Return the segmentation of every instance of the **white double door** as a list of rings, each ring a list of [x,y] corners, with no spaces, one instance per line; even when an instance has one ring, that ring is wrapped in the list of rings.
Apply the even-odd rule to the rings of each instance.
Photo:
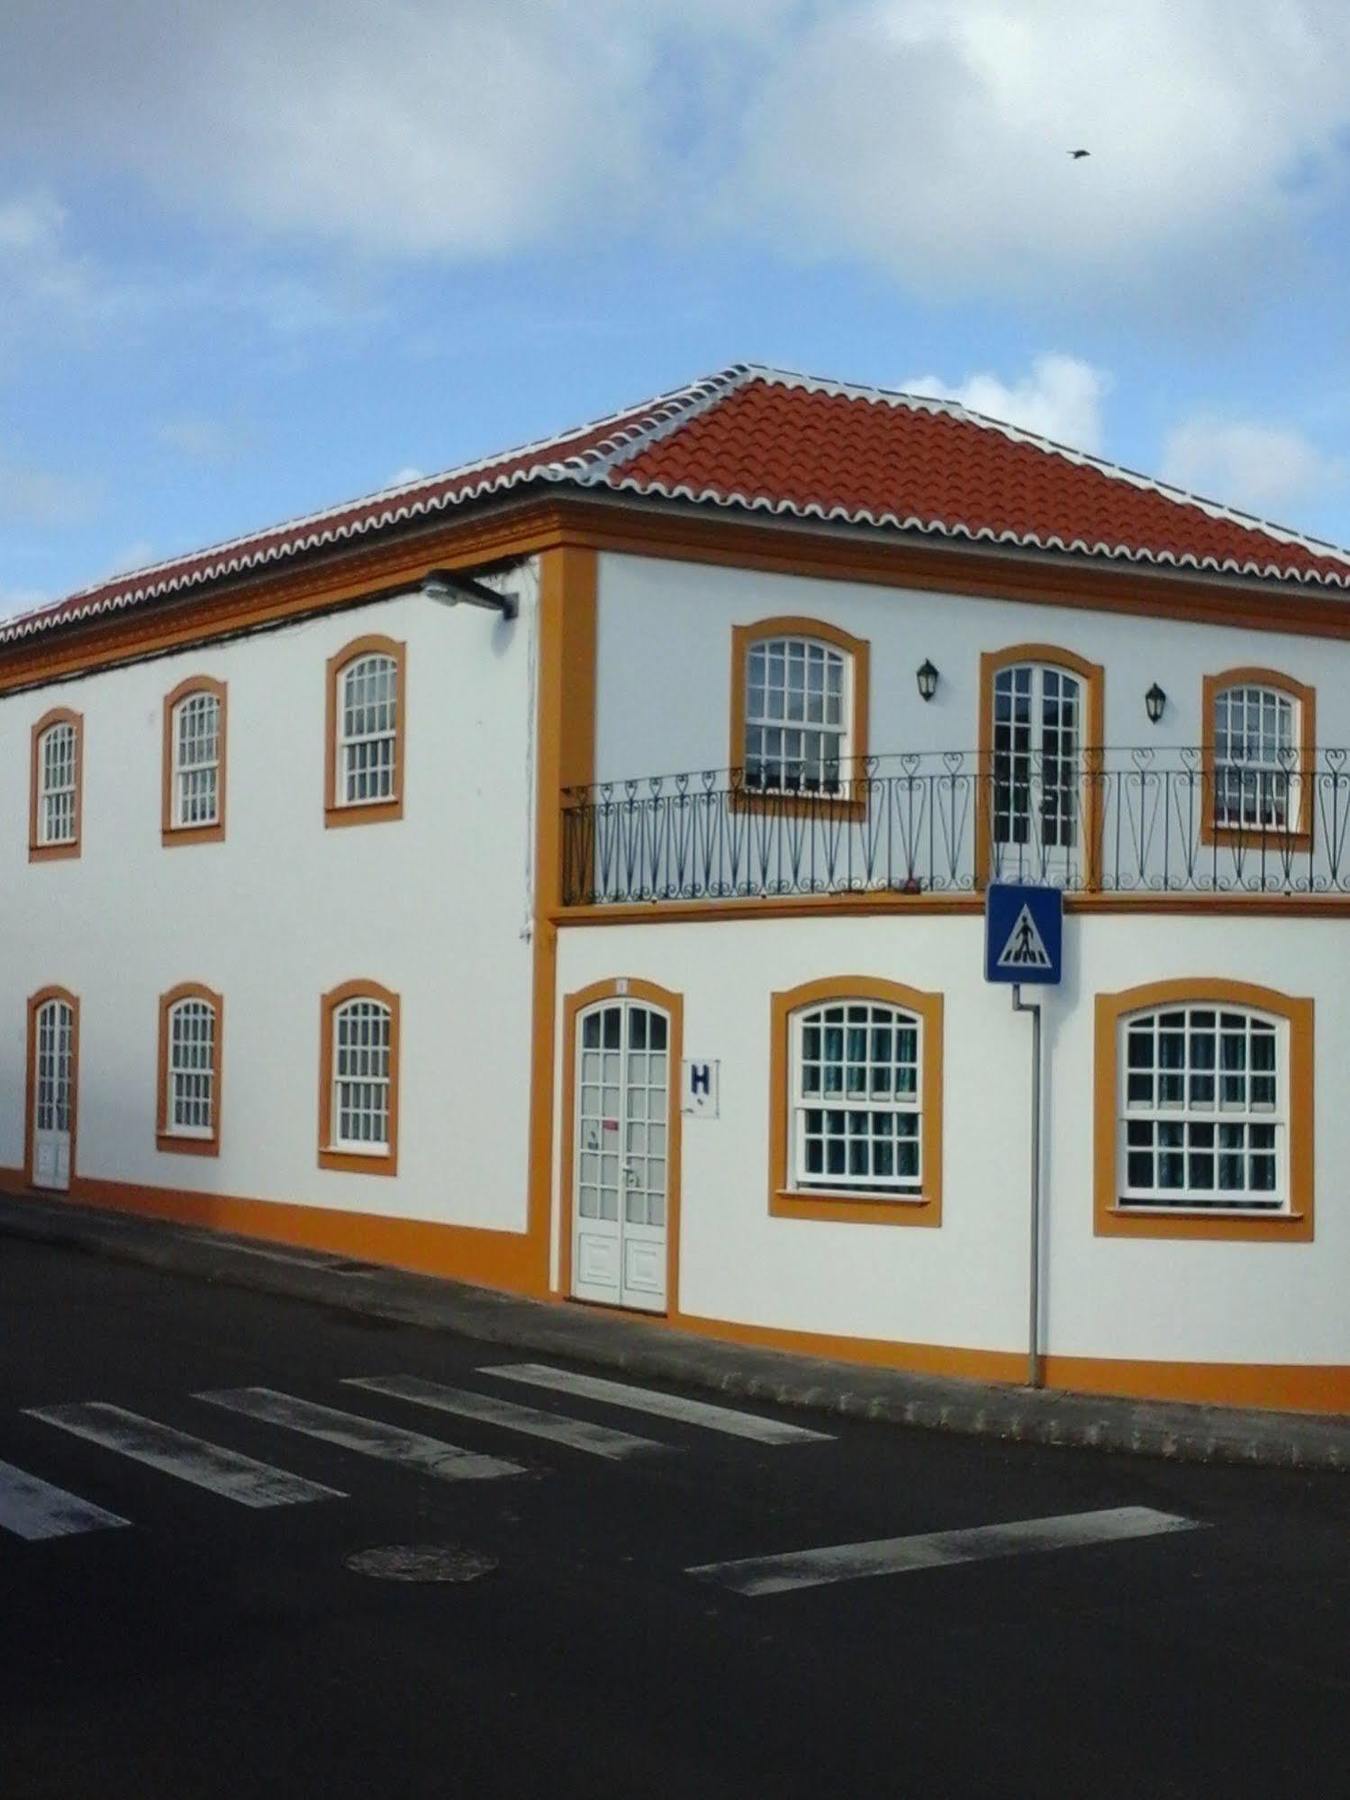
[[[670,1020],[664,1011],[643,1002],[615,998],[598,1004],[578,1016],[576,1043],[576,1098],[571,1290],[576,1298],[653,1311],[666,1309],[670,1077]]]
[[[32,1185],[62,1191],[69,1189],[74,1103],[74,1013],[70,1003],[53,997],[40,1005],[35,1016]]]

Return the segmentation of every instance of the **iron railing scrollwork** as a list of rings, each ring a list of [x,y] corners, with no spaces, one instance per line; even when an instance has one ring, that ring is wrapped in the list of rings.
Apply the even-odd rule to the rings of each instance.
[[[1350,893],[1350,752],[1335,749],[1282,755],[1269,764],[1233,769],[1198,748],[1083,750],[1068,773],[1063,759],[1026,754],[905,753],[839,765],[794,788],[765,788],[736,768],[630,779],[564,792],[562,815],[564,905],[591,905],[879,892],[955,895],[976,892],[989,880],[1011,880],[1120,894],[1166,893],[1328,895]]]

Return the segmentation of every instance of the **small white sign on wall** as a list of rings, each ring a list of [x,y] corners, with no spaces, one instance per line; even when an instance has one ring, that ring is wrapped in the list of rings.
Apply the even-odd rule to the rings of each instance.
[[[682,1098],[681,1109],[684,1114],[714,1119],[718,1117],[719,1105],[719,1077],[720,1063],[716,1060],[699,1060],[685,1059],[682,1066]]]

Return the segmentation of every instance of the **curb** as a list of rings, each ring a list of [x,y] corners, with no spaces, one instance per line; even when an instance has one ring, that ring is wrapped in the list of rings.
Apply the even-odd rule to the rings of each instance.
[[[1312,1472],[1350,1472],[1350,1418],[1120,1398],[1011,1387],[834,1362],[680,1334],[653,1325],[316,1252],[280,1247],[195,1227],[134,1218],[42,1198],[0,1198],[0,1237],[17,1238],[428,1329],[449,1330],[476,1340],[549,1353],[643,1377],[702,1388],[722,1395],[904,1427],[1061,1448],[1081,1448],[1181,1461],[1236,1464]]]

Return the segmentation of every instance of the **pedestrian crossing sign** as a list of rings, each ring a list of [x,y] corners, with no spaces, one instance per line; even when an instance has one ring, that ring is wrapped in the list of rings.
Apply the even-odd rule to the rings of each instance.
[[[990,982],[1052,985],[1060,983],[1062,970],[1062,889],[1018,884],[993,884],[986,892],[986,925],[985,976]]]

